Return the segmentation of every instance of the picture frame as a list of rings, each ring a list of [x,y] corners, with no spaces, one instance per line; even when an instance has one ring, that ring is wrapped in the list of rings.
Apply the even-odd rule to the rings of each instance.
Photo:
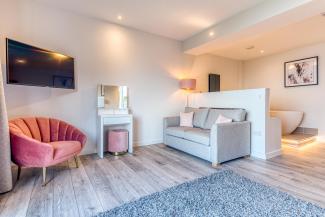
[[[301,59],[290,61],[284,63],[284,87],[292,87],[305,86],[318,85],[318,56],[313,56],[315,57],[312,57]]]

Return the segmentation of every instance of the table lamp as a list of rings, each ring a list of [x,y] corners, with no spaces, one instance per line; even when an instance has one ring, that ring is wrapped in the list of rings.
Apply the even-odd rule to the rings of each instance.
[[[196,79],[181,79],[179,83],[180,89],[186,90],[188,91],[195,90],[196,88]],[[188,93],[187,96],[187,101],[186,106],[188,106]]]

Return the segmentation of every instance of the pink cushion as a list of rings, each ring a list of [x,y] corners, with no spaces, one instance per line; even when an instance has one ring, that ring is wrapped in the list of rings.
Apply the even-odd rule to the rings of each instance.
[[[78,141],[56,141],[58,142],[53,142],[49,143],[54,149],[54,160],[55,160],[67,157],[68,156],[73,156],[80,152],[81,150],[81,143]]]
[[[190,112],[186,113],[180,112],[180,126],[183,127],[193,127],[193,118],[194,112]]]
[[[226,117],[220,114],[217,119],[216,122],[216,124],[227,123],[231,123],[232,121],[232,119]]]

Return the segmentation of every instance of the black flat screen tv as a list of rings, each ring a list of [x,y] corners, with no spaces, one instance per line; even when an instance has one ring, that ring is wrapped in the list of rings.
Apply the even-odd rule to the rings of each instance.
[[[37,86],[71,89],[75,89],[74,68],[74,58],[61,54],[43,49],[32,46],[16,41],[7,38],[7,83],[10,84]]]

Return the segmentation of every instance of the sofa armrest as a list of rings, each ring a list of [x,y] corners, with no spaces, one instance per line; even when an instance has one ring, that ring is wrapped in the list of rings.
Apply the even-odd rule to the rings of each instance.
[[[214,163],[220,163],[241,157],[248,155],[250,155],[250,130],[251,126],[249,121],[245,121],[241,122],[235,122],[219,124],[214,124],[211,129],[210,135],[211,153],[211,161]]]
[[[30,138],[27,136],[20,134],[15,134],[11,133],[10,137],[11,143],[11,151],[13,159],[14,162],[20,166],[37,167],[43,167],[43,166],[48,164],[49,163],[53,160],[54,151],[53,147],[49,144],[47,143],[43,143],[37,140]]]
[[[173,117],[165,117],[164,120],[164,129],[170,127],[175,127],[180,125],[180,118],[179,116],[175,116]]]
[[[165,117],[163,120],[163,136],[164,144],[166,144],[166,129],[169,127],[173,127],[180,126],[180,117],[178,116],[175,116],[171,117]]]

